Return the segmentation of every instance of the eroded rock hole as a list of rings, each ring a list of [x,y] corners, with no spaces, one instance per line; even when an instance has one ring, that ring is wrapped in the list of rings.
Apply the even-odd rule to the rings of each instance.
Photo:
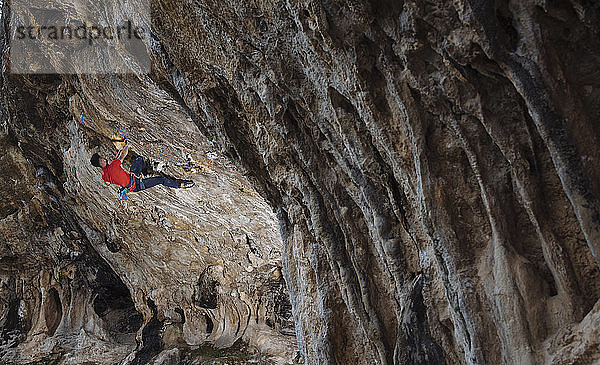
[[[292,312],[292,307],[287,294],[287,288],[282,275],[278,278],[270,281],[263,286],[259,290],[260,299],[266,309],[265,312],[270,314],[265,318],[265,324],[283,334],[290,335],[295,335],[295,330]]]
[[[93,302],[93,308],[97,315],[102,319],[105,329],[111,332],[124,333],[132,333],[137,331],[141,326],[143,322],[143,316],[136,310],[130,294],[129,290],[117,276],[103,279],[102,285],[96,291],[96,296]]]
[[[18,312],[19,312],[20,301],[17,297],[15,291],[11,291],[7,299],[8,301],[8,306],[4,308],[4,312],[0,312],[0,346],[4,348],[12,348],[17,346],[23,337],[22,333],[24,332],[23,324],[20,320]],[[14,278],[10,278],[9,280],[11,288],[15,288],[15,282]]]
[[[59,294],[56,289],[52,288],[48,292],[45,299],[44,310],[44,314],[45,320],[48,330],[48,335],[53,336],[60,323],[62,319],[62,305]]]
[[[185,323],[186,320],[184,311],[181,308],[177,307],[176,309],[175,307],[175,311],[181,318],[181,323]]]
[[[114,238],[106,236],[105,239],[105,243],[108,250],[113,253],[119,252],[121,250],[121,246],[120,245]]]
[[[214,267],[208,267],[201,274],[194,292],[193,299],[196,304],[203,308],[210,309],[215,309],[217,306],[217,287],[219,286],[219,282],[215,278]]]
[[[147,364],[150,360],[163,349],[163,344],[160,333],[163,326],[162,322],[157,319],[157,308],[155,303],[151,299],[147,299],[148,306],[152,312],[152,317],[144,327],[142,331],[142,347],[137,353],[133,361],[133,364]]]
[[[211,318],[206,314],[204,314],[204,318],[206,323],[206,333],[211,334],[214,328],[214,324]]]

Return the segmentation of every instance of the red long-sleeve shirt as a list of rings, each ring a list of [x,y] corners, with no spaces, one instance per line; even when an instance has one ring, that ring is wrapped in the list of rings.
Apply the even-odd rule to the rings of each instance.
[[[125,187],[129,184],[130,180],[130,174],[122,168],[120,159],[114,159],[110,164],[102,168],[102,179],[107,183],[112,184],[116,184]],[[129,190],[132,191],[135,187],[135,178],[133,184]]]

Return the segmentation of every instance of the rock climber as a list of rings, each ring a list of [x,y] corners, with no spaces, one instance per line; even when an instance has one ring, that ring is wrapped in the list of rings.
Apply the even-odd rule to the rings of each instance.
[[[118,153],[113,161],[109,165],[106,159],[97,153],[93,154],[90,161],[92,165],[102,169],[102,178],[107,185],[112,184],[116,184],[122,187],[120,190],[121,199],[126,200],[126,192],[137,192],[143,190],[148,189],[157,185],[162,185],[173,188],[189,188],[194,186],[194,182],[190,180],[186,180],[181,183],[163,176],[146,177],[142,178],[141,173],[146,170],[146,164],[141,156],[137,157],[131,165],[129,173],[122,168],[122,163],[128,152],[129,145],[127,143],[124,148]]]

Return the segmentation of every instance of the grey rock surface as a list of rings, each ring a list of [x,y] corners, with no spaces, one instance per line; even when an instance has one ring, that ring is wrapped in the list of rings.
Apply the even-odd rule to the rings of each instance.
[[[151,37],[146,43],[152,58],[152,73],[144,74],[132,66],[130,75],[27,76],[9,74],[6,58],[2,75],[3,169],[0,231],[8,238],[0,243],[0,260],[3,361],[24,362],[42,358],[50,349],[64,361],[163,363],[194,361],[196,347],[235,348],[243,341],[259,362],[296,362],[299,349],[306,364],[571,364],[600,362],[600,287],[599,126],[599,4],[583,1],[361,1],[157,1],[152,2]],[[134,195],[123,206],[88,161],[92,152],[112,153],[120,147],[118,125],[133,143],[131,155],[154,155],[158,172],[197,181],[190,190],[159,189]],[[141,1],[131,0],[129,8],[105,9],[118,18],[133,17]],[[78,120],[85,109],[85,124]]]

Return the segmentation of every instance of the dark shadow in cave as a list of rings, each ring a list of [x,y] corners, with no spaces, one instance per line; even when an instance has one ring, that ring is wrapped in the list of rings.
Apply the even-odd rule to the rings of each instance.
[[[129,291],[121,279],[112,272],[105,272],[101,270],[98,274],[97,281],[98,286],[95,290],[96,295],[93,301],[93,308],[97,315],[102,319],[105,329],[110,332],[122,334],[129,333],[134,333],[142,326],[143,320],[143,316],[136,310]]]
[[[142,331],[142,347],[137,352],[132,364],[146,364],[157,354],[163,349],[163,345],[160,332],[163,324],[157,317],[157,308],[155,304],[151,299],[147,299],[147,303],[153,314],[151,319],[144,327]]]

